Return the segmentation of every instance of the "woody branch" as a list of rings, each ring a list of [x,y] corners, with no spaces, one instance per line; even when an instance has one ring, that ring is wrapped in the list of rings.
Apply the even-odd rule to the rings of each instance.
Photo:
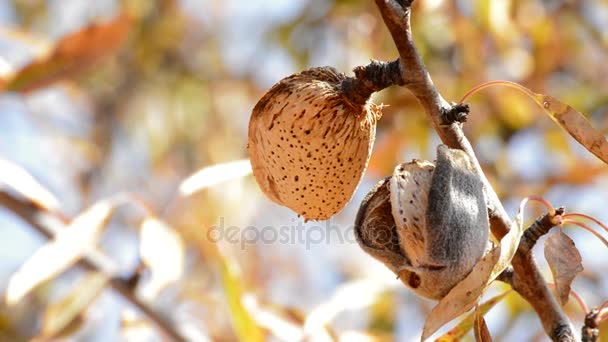
[[[372,61],[369,65],[355,68],[355,79],[343,86],[343,91],[349,96],[357,96],[357,92],[377,91],[392,85],[403,86],[413,93],[423,107],[443,143],[450,147],[462,150],[469,156],[482,179],[487,200],[489,217],[492,233],[499,239],[506,235],[514,224],[510,219],[496,193],[483,172],[472,147],[462,129],[462,124],[466,119],[469,109],[468,105],[451,104],[443,98],[434,84],[417,50],[412,37],[410,22],[412,0],[375,0],[385,24],[389,30],[399,53],[399,58],[391,62]],[[510,278],[515,290],[530,303],[539,316],[545,331],[554,341],[575,341],[571,323],[550,291],[534,260],[530,246],[535,242],[527,241],[528,237],[524,235],[521,245],[512,261],[512,274]]]

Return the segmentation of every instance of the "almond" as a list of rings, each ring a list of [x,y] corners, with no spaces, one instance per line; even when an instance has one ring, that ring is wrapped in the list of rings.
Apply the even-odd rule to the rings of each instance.
[[[348,78],[331,67],[320,67],[309,69],[285,78],[273,86],[254,107],[249,124],[248,146],[254,175],[262,191],[273,201],[291,209],[308,220],[325,220],[342,210],[354,193],[368,164],[374,140],[376,123],[381,115],[381,107],[366,99],[364,103],[347,98],[341,90],[342,82]]]

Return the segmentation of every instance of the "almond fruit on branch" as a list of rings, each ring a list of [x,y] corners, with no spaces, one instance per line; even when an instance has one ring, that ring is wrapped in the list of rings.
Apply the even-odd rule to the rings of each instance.
[[[376,122],[381,116],[382,105],[377,105],[370,101],[371,94],[396,82],[390,75],[400,75],[397,61],[389,63],[373,62],[368,66],[355,69],[358,78],[347,77],[332,67],[320,67],[308,69],[285,78],[273,86],[259,101],[254,108],[249,122],[248,147],[254,176],[262,191],[273,201],[291,209],[308,220],[325,220],[342,210],[352,196],[360,181],[369,161],[375,136]]]
[[[440,145],[437,150],[437,163],[416,160],[396,166],[393,176],[382,181],[366,196],[358,212],[355,224],[355,236],[362,249],[381,262],[398,275],[402,282],[420,296],[433,299],[441,299],[457,284],[467,276],[489,247],[489,225],[483,185],[469,157],[462,151]]]

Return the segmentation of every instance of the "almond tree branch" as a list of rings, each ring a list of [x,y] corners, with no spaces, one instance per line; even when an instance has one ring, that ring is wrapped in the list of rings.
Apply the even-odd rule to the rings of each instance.
[[[177,331],[172,323],[142,301],[137,297],[132,286],[126,281],[120,278],[112,277],[109,283],[110,287],[119,294],[128,302],[135,307],[147,317],[164,337],[171,341],[186,341],[186,339]],[[39,233],[49,240],[55,238],[51,228],[46,226],[43,217],[49,215],[45,210],[29,200],[18,199],[7,193],[0,191],[0,206],[5,207],[23,220]],[[89,271],[104,273],[111,277],[103,262],[107,257],[100,253],[91,253],[93,255],[81,258],[78,262],[77,265]],[[65,219],[61,218],[64,224],[68,223]]]
[[[467,107],[452,105],[443,98],[435,86],[415,46],[412,36],[410,21],[412,0],[375,0],[384,22],[391,34],[399,53],[399,70],[401,74],[401,79],[393,84],[403,85],[415,95],[431,119],[434,128],[443,142],[449,147],[463,150],[473,162],[484,184],[492,233],[499,239],[506,235],[514,224],[510,219],[498,197],[482,170],[471,145],[462,130],[462,123],[466,117],[466,112],[456,116],[454,112],[467,111]],[[530,250],[519,249],[512,261],[513,271],[513,278],[517,281],[519,292],[534,308],[542,322],[545,331],[554,341],[574,341],[571,323],[553,296],[538,269]]]
[[[518,262],[521,271],[523,263],[527,267],[530,265],[535,265],[533,257],[532,249],[540,237],[548,233],[557,223],[553,220],[554,216],[550,214],[545,214],[534,221],[524,233],[520,241],[516,255]],[[548,322],[552,323],[550,332],[547,332],[552,339],[559,341],[570,341],[575,339],[572,336],[572,328],[569,322],[556,320],[555,314],[552,310],[552,303],[546,302],[532,303],[540,318],[543,323]],[[526,299],[531,298],[538,298],[543,295],[542,287],[536,285],[532,287],[530,279],[534,274],[531,275],[524,272],[517,272],[515,269],[515,257],[512,269],[507,269],[498,279],[510,284],[513,289]],[[557,208],[554,215],[563,215],[565,208]],[[552,300],[555,297],[551,296]],[[540,279],[544,282],[543,278]]]

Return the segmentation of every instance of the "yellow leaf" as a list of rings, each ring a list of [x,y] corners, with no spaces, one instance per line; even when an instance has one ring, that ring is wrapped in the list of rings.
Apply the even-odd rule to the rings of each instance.
[[[114,203],[110,201],[100,201],[95,204],[79,215],[64,229],[57,234],[54,239],[40,248],[10,277],[6,294],[6,300],[9,305],[14,304],[35,287],[41,283],[55,276],[72,265],[84,254],[94,247],[108,219],[114,208]]]
[[[466,335],[473,327],[477,310],[474,312],[469,314],[463,319],[453,328],[445,334],[438,338],[435,342],[453,342],[458,341]],[[478,305],[478,309],[481,315],[484,315],[498,303],[506,297],[512,290],[509,290],[488,300],[482,304]]]
[[[237,335],[241,341],[249,341],[253,342],[264,341],[264,335],[263,331],[257,324],[255,320],[247,310],[243,304],[243,300],[245,294],[242,287],[240,273],[235,261],[223,253],[220,258],[221,263],[220,266],[224,291],[228,305],[233,326]]]
[[[595,129],[593,127],[586,117],[571,107],[548,95],[535,94],[537,101],[554,120],[563,128],[576,140],[588,150],[604,162],[608,164],[608,142],[603,134]]]
[[[59,301],[50,305],[46,310],[44,314],[42,333],[44,336],[51,337],[59,333],[65,328],[82,312],[86,309],[89,305],[103,290],[109,279],[106,275],[99,273],[91,273],[82,280],[77,283],[73,291],[68,295]]]
[[[570,106],[549,95],[535,93],[529,89],[517,83],[505,81],[491,81],[475,87],[466,93],[461,100],[461,102],[465,101],[469,96],[481,90],[492,86],[499,85],[507,86],[518,90],[524,93],[534,100],[552,119],[572,136],[577,141],[593,154],[606,163],[608,163],[608,141],[603,133],[594,128],[585,116]]]
[[[425,341],[434,333],[445,324],[467,311],[474,306],[483,293],[491,279],[491,275],[494,267],[497,263],[501,254],[501,247],[497,246],[487,253],[475,266],[469,275],[459,283],[443,298],[439,302],[432,310],[427,319],[424,326],[421,341]]]

